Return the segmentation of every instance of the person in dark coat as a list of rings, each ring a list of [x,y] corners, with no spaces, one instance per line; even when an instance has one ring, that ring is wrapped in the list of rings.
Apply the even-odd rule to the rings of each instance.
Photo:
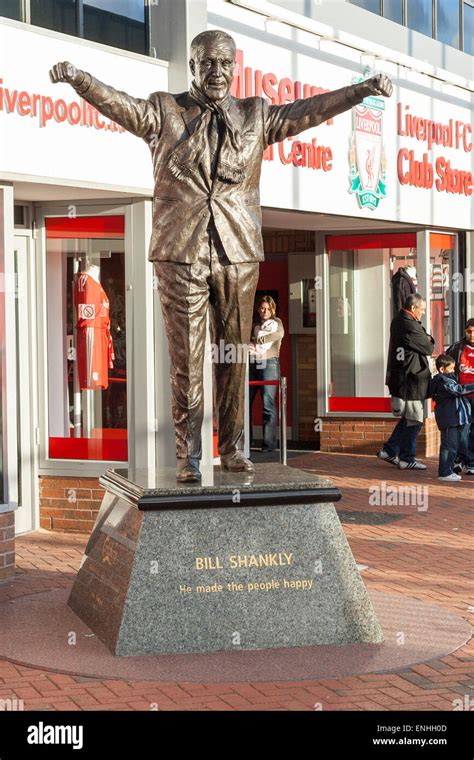
[[[392,410],[394,415],[400,418],[389,439],[378,453],[378,458],[396,465],[401,469],[426,469],[426,465],[416,460],[416,442],[423,423],[423,402],[429,395],[431,373],[428,358],[433,353],[434,339],[426,331],[420,321],[426,310],[426,300],[419,294],[411,294],[405,302],[404,307],[392,321],[390,331],[390,341],[386,383],[392,396]]]
[[[466,324],[464,338],[450,346],[445,352],[454,359],[455,365],[455,372],[458,382],[462,385],[468,384],[474,382],[474,319],[470,318]],[[468,447],[465,458],[461,458],[455,468],[455,472],[464,466],[465,470],[465,474],[474,475],[474,392],[467,396],[466,400],[470,406],[471,414],[471,418]]]
[[[440,354],[435,361],[438,372],[431,381],[431,395],[435,402],[435,416],[437,425],[441,432],[441,441],[439,459],[439,479],[445,481],[461,481],[461,476],[454,472],[454,466],[457,458],[465,461],[467,456],[471,415],[471,407],[465,396],[474,392],[474,382],[466,385],[458,383],[455,373],[455,363],[453,358],[446,354]]]

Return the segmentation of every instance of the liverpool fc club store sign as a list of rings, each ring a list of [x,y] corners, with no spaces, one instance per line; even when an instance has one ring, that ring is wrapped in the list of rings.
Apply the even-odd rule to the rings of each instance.
[[[265,155],[261,196],[263,205],[324,213],[364,216],[400,222],[471,229],[474,225],[473,182],[473,133],[470,94],[466,88],[441,85],[437,79],[405,70],[401,79],[399,66],[382,62],[380,68],[361,66],[343,57],[344,46],[338,44],[339,58],[309,50],[295,55],[293,46],[277,46],[233,33],[238,46],[238,66],[234,82],[233,94],[239,97],[263,96],[273,104],[283,105],[296,99],[343,87],[380,71],[392,77],[396,86],[391,99],[369,98],[350,112],[340,114],[323,125],[268,148]]]

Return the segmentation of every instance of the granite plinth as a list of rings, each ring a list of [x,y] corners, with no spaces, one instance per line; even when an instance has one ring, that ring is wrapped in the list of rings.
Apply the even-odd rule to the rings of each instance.
[[[217,467],[203,472],[203,484],[177,484],[173,468],[152,473],[126,470],[110,470],[100,480],[106,492],[69,599],[69,606],[88,625],[113,653],[121,656],[187,652],[201,652],[383,642],[382,633],[333,504],[341,495],[331,482],[297,469],[276,464],[258,464],[254,475],[223,472]]]
[[[282,467],[279,463],[256,465],[254,473],[232,473],[217,466],[201,467],[202,479],[201,483],[177,483],[175,468],[163,468],[151,473],[145,470],[116,469],[108,471],[100,480],[103,486],[117,495],[138,504],[140,510],[176,509],[187,508],[206,508],[210,505],[232,508],[236,506],[273,506],[277,504],[335,502],[341,498],[341,493],[329,480],[295,468]],[[235,497],[237,490],[239,494],[238,502]]]

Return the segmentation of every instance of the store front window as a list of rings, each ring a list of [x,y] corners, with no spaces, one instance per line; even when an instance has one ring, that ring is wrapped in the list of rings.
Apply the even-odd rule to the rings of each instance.
[[[446,350],[453,341],[453,294],[451,290],[454,269],[453,265],[454,235],[432,234],[430,236],[430,299],[431,333],[435,339],[435,354],[439,354]]]
[[[127,432],[126,316],[125,303],[124,216],[100,216],[70,219],[66,217],[50,217],[46,219],[47,349],[49,459],[126,461],[128,457]]]
[[[356,338],[354,326],[354,278],[355,250],[339,250],[331,252],[330,261],[330,323],[331,381],[330,396],[349,398],[356,395],[355,365],[356,343]]]
[[[416,235],[399,235],[335,236],[327,238],[326,244],[329,252],[330,376],[328,407],[330,412],[390,412],[390,401],[385,383],[387,355],[391,320],[399,308],[407,293],[417,290],[417,272]]]
[[[390,412],[390,397],[385,383],[391,319],[398,313],[409,293],[425,291],[420,280],[422,266],[418,261],[415,233],[401,234],[334,236],[326,238],[326,245],[329,255],[329,362],[328,412]],[[454,253],[456,236],[442,233],[429,233],[429,265],[426,290],[429,312],[429,330],[435,340],[434,356],[446,350],[456,337],[456,320],[453,311],[456,301],[451,289],[455,267]]]

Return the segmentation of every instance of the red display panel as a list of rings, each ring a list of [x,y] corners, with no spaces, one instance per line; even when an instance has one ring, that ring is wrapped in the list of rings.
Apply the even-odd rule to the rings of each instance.
[[[382,413],[391,412],[391,399],[384,397],[329,397],[329,412],[371,412]]]
[[[49,456],[53,459],[68,459],[110,461],[127,461],[128,455],[127,430],[114,430],[102,429],[93,431],[93,438],[73,438],[49,437]]]
[[[73,218],[63,217],[50,217],[46,218],[46,235],[47,239],[87,238],[91,239],[104,238],[123,238],[125,230],[124,215],[114,215],[112,216],[86,216]]]
[[[326,236],[326,248],[328,251],[335,250],[375,249],[390,248],[412,248],[416,247],[416,233],[395,233],[391,234],[343,235]]]

